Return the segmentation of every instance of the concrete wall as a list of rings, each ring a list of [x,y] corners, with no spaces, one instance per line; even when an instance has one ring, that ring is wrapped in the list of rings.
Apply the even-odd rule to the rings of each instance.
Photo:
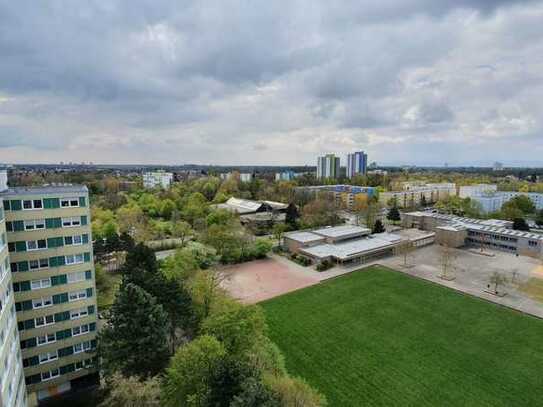
[[[460,230],[454,230],[437,227],[435,231],[436,233],[436,243],[454,248],[461,247],[465,245],[465,240],[467,236],[467,230],[464,229]]]

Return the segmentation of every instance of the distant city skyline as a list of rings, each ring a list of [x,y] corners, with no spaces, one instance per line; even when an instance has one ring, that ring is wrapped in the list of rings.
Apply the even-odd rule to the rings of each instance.
[[[16,163],[88,162],[114,164],[314,165],[315,157],[332,151],[342,158],[362,146],[370,158],[382,165],[461,166],[489,166],[500,161],[506,166],[543,166],[543,106],[539,100],[543,90],[543,2],[506,0],[412,1],[366,1],[336,4],[324,1],[219,3],[156,1],[151,7],[139,0],[122,2],[54,3],[3,2],[0,6],[0,160]]]

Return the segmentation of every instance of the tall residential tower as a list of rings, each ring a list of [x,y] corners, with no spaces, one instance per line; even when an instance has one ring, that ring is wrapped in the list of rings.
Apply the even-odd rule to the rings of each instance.
[[[7,236],[5,226],[5,214],[2,201],[0,198],[0,406],[5,407],[23,407],[27,405],[25,384],[17,324],[16,314],[9,261]],[[6,171],[0,171],[0,189],[3,189],[1,185],[7,186],[4,176]]]
[[[357,175],[365,175],[367,172],[367,155],[363,151],[359,151],[347,155],[347,172],[346,174],[348,178],[352,178]]]
[[[88,189],[83,186],[60,185],[37,187],[18,187],[5,189],[0,195],[5,211],[5,223],[8,245],[23,367],[30,405],[34,405],[38,401],[74,388],[83,387],[97,379],[95,358],[97,321],[96,295],[91,233]]]
[[[328,154],[318,158],[317,165],[317,178],[321,179],[326,178],[338,178],[340,174],[340,158],[335,156],[334,154]]]

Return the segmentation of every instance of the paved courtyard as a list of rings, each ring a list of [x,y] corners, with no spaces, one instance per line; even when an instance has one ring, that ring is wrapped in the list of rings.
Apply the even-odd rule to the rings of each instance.
[[[223,287],[235,298],[242,302],[250,304],[255,303],[284,294],[285,293],[319,283],[320,279],[318,273],[312,269],[302,267],[279,256],[273,256],[273,258],[249,262],[225,268],[224,270],[228,277],[223,283]]]

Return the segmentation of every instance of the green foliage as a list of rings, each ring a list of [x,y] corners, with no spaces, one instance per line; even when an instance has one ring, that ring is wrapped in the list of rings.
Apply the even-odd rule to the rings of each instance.
[[[457,196],[449,196],[446,198],[441,200],[436,203],[435,208],[443,212],[459,216],[464,216],[472,218],[480,218],[482,217],[480,205],[475,201],[474,201],[469,198],[461,198]]]
[[[231,212],[225,209],[214,209],[208,214],[206,218],[206,222],[207,226],[217,225],[221,225],[225,226],[231,224],[231,222],[237,221],[236,216]]]
[[[312,228],[322,226],[332,226],[340,224],[341,220],[334,202],[329,199],[315,199],[303,207],[301,220],[304,227]]]
[[[160,397],[161,391],[160,386],[160,382],[156,376],[143,381],[136,377],[125,377],[117,373],[107,379],[108,388],[108,394],[105,400],[98,407],[160,407]]]
[[[119,372],[125,376],[137,376],[141,378],[146,378],[160,373],[167,363],[169,355],[167,343],[167,337],[169,326],[167,314],[155,298],[137,285],[123,281],[111,310],[110,319],[100,332],[98,340],[102,368],[106,376]]]
[[[178,349],[172,359],[166,373],[163,386],[163,405],[167,407],[202,407],[207,406],[212,393],[212,385],[217,371],[221,371],[226,352],[224,346],[214,337],[204,335]]]
[[[252,351],[263,337],[267,328],[264,316],[261,308],[257,306],[242,306],[240,305],[224,312],[215,313],[202,322],[201,333],[216,337],[222,343],[229,355],[239,358],[245,357],[248,352]]]
[[[531,214],[535,213],[536,209],[534,204],[528,196],[524,195],[520,195],[513,198],[509,201],[504,204],[503,206],[510,205],[519,209],[524,214]]]
[[[379,219],[377,219],[374,223],[372,233],[376,234],[383,233],[386,231],[384,226],[381,220]]]
[[[317,264],[316,269],[317,271],[322,272],[328,270],[334,266],[335,265],[331,262],[327,260],[323,260],[323,261]]]
[[[513,228],[514,230],[525,231],[530,231],[530,227],[529,226],[524,218],[518,217],[520,218],[515,218],[513,221]]]
[[[300,216],[299,212],[295,204],[291,203],[287,206],[285,217],[285,224],[292,230],[296,230],[298,227],[298,223]]]
[[[273,394],[271,389],[263,383],[254,377],[251,377],[241,383],[239,394],[235,395],[229,407],[281,407],[282,405],[278,397],[274,394]]]
[[[392,206],[389,210],[387,214],[387,219],[393,222],[397,222],[401,220],[401,216],[397,206]]]
[[[265,383],[270,389],[270,391],[274,400],[278,400],[280,406],[305,407],[323,407],[327,406],[326,398],[310,386],[302,379],[285,376],[268,376]]]
[[[543,210],[539,210],[537,213],[535,220],[536,224],[539,226],[543,226]]]

